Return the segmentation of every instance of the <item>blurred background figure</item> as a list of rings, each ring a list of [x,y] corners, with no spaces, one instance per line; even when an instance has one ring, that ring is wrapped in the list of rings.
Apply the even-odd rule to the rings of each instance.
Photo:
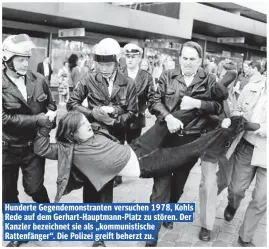
[[[37,67],[37,72],[43,75],[44,75],[47,80],[50,86],[51,76],[53,73],[53,72],[50,62],[50,58],[48,57],[44,57],[46,58],[42,61],[44,62],[40,62]]]
[[[80,73],[81,69],[80,68],[78,65],[79,58],[78,57],[76,54],[70,54],[72,55],[68,58],[69,68],[70,75],[69,82],[69,86],[74,88],[79,80],[80,78]]]
[[[151,66],[149,62],[149,60],[148,60],[144,58],[145,59],[142,59],[140,68],[143,70],[144,70],[151,74],[152,72]]]
[[[59,105],[65,105],[69,97],[69,83],[68,85],[70,75],[69,70],[69,65],[68,61],[64,61],[63,66],[59,71],[58,73],[59,83],[58,89],[59,97]]]
[[[236,83],[238,91],[237,89],[237,98],[238,98],[241,92],[245,86],[246,85],[249,83],[249,72],[250,66],[249,68],[250,61],[244,61],[243,64],[243,66],[238,75],[237,83]]]
[[[69,65],[68,61],[64,61],[63,66],[63,67],[59,69],[58,73],[58,77],[60,78],[64,77],[69,76]]]
[[[67,102],[69,98],[69,85],[68,83],[69,79],[68,75],[63,75],[62,77],[62,81],[60,82],[58,87],[59,97],[59,105],[63,106],[66,105]]]

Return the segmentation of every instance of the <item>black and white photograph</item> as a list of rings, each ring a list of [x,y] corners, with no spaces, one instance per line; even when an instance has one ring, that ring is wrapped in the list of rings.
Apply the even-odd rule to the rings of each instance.
[[[267,247],[267,17],[268,1],[202,2],[187,1],[165,2],[78,2],[74,1],[26,2],[2,1],[2,221],[2,247]],[[92,239],[71,238],[64,240],[65,236],[49,239],[32,239],[23,235],[28,230],[38,233],[34,228],[12,225],[14,220],[19,219],[19,211],[13,218],[5,213],[4,206],[20,203],[50,204],[101,204],[106,205],[123,203],[161,205],[183,203],[195,203],[195,209],[192,220],[186,223],[158,219],[152,239],[113,240],[105,236]],[[47,233],[54,220],[47,220]],[[13,230],[17,236],[10,235]]]

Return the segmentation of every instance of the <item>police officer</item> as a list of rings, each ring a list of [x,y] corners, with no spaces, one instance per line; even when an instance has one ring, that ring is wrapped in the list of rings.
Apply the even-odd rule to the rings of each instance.
[[[96,63],[96,72],[90,73],[81,78],[67,104],[67,109],[80,111],[82,113],[87,117],[90,122],[98,121],[102,120],[96,120],[93,114],[98,107],[101,112],[108,114],[113,118],[113,123],[100,123],[108,130],[110,134],[117,138],[123,144],[125,140],[125,132],[123,132],[136,115],[138,110],[136,88],[132,79],[119,72],[118,67],[120,51],[120,46],[116,40],[107,37],[99,42],[94,53],[94,59]],[[113,202],[113,186],[114,178],[98,193],[90,182],[84,185],[83,192],[83,201],[86,203],[92,203]],[[88,102],[88,107],[82,106],[82,103],[86,97]],[[94,246],[104,246],[104,242],[100,242],[98,243],[94,243]]]
[[[138,114],[136,118],[126,129],[126,140],[128,144],[132,142],[132,140],[137,138],[141,135],[142,129],[146,124],[145,111],[147,107],[147,101],[149,89],[153,84],[152,76],[144,70],[140,69],[140,65],[142,58],[143,50],[137,45],[132,43],[128,43],[128,44],[124,46],[124,52],[126,60],[126,66],[123,70],[124,74],[134,80],[136,87],[138,99],[138,110],[139,108]],[[117,176],[114,183],[114,187],[122,183],[122,176]]]
[[[13,35],[6,38],[3,43],[2,66],[3,64],[2,79],[2,99],[3,103],[2,116],[3,133],[2,134],[2,145],[3,149],[2,158],[2,189],[3,203],[19,203],[17,185],[20,167],[21,168],[23,177],[23,186],[26,193],[32,197],[33,201],[40,203],[49,203],[50,201],[44,183],[44,173],[45,159],[35,155],[33,148],[33,141],[36,135],[36,130],[38,125],[43,126],[49,125],[56,113],[56,105],[55,105],[45,77],[38,73],[34,73],[28,70],[28,65],[31,54],[31,49],[35,47],[28,35],[25,34]],[[18,247],[23,242],[19,241],[13,241],[6,246],[11,247]]]

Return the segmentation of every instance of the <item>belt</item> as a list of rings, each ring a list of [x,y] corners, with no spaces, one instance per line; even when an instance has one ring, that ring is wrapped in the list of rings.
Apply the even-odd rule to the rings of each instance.
[[[207,131],[205,128],[204,130],[198,129],[180,129],[177,133],[178,136],[190,135],[203,134],[207,133]]]
[[[29,142],[22,144],[9,144],[8,142],[4,141],[2,141],[2,145],[5,146],[19,148],[27,147],[31,147],[33,144],[33,142]]]

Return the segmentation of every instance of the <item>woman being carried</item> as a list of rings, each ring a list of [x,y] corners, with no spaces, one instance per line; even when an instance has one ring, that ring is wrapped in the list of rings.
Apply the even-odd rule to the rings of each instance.
[[[236,117],[232,119],[232,125],[228,128],[222,128],[216,129],[202,136],[193,142],[179,147],[171,148],[159,148],[167,131],[166,125],[156,124],[143,135],[129,145],[123,145],[117,142],[116,139],[105,130],[95,127],[96,132],[94,133],[91,125],[83,114],[76,112],[69,112],[60,120],[56,134],[56,143],[50,143],[49,133],[50,129],[44,127],[40,128],[34,145],[35,153],[43,157],[54,160],[58,160],[58,168],[57,191],[55,202],[58,202],[63,195],[67,194],[73,190],[82,187],[89,180],[95,187],[98,191],[109,181],[117,175],[134,177],[149,178],[168,174],[182,165],[193,156],[208,156],[209,160],[218,161],[220,155],[224,155],[228,148],[225,147],[235,136],[239,132],[246,127],[243,117]],[[82,181],[78,181],[77,175],[79,174]],[[179,114],[175,113],[173,115],[177,116]]]

